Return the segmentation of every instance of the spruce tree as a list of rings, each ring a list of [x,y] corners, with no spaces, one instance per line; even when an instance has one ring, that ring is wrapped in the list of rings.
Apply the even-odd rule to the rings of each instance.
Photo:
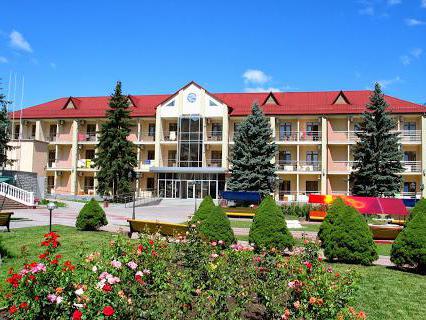
[[[403,155],[400,146],[399,137],[399,133],[394,131],[397,125],[395,120],[387,110],[388,105],[384,98],[380,85],[376,83],[374,91],[370,98],[370,102],[366,106],[367,110],[362,114],[362,121],[360,125],[360,132],[356,133],[359,139],[353,149],[354,159],[355,163],[350,178],[352,185],[352,194],[360,196],[371,196],[375,197],[384,196],[393,196],[400,191],[402,181],[402,177],[398,174],[404,171],[401,162]]]
[[[274,182],[276,177],[275,170],[275,166],[271,161],[277,151],[277,147],[272,139],[272,132],[269,120],[264,115],[260,107],[256,103],[252,107],[252,113],[240,125],[238,129],[235,133],[234,140],[235,144],[232,153],[232,158],[230,161],[232,165],[231,176],[228,182],[228,189],[234,191],[255,191],[259,192],[264,196],[273,191],[275,186]]]
[[[134,145],[127,138],[131,131],[131,122],[128,97],[122,94],[121,82],[117,82],[114,93],[111,96],[109,103],[109,108],[106,113],[107,121],[103,124],[99,133],[99,142],[95,160],[95,164],[99,171],[97,174],[98,184],[98,194],[111,193],[113,196],[131,193],[131,182],[129,178],[129,173],[134,177],[134,168],[137,164],[137,157]]]
[[[7,152],[13,148],[9,145],[10,139],[10,122],[7,110],[7,106],[8,102],[5,96],[1,91],[0,87],[0,167],[3,168],[6,164],[11,164],[12,160],[7,158]]]

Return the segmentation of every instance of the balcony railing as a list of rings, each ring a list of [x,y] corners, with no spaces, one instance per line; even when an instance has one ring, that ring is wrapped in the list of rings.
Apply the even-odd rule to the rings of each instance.
[[[357,133],[361,132],[359,131],[330,131],[328,137],[329,135],[329,141],[334,142],[353,142],[358,140]]]
[[[205,139],[206,137],[206,141],[222,141],[222,131],[207,131],[206,134]]]
[[[140,137],[140,141],[143,142],[154,142],[155,140],[155,132],[151,132],[145,131],[147,132],[141,132]]]
[[[405,172],[414,172],[416,173],[421,172],[422,168],[421,167],[421,162],[419,161],[402,161],[402,165],[405,170]]]
[[[77,162],[77,168],[85,168],[87,169],[94,168],[94,163],[93,159],[79,159]]]
[[[177,165],[177,160],[175,159],[168,159],[167,162],[167,166],[170,167],[176,167]]]
[[[165,131],[163,134],[162,141],[177,141],[177,131]]]
[[[97,137],[95,132],[89,132],[87,133],[79,133],[78,136],[78,141],[81,142],[95,142],[97,141]]]
[[[401,130],[400,136],[401,140],[401,142],[420,142],[421,140],[421,130]]]
[[[295,131],[289,132],[291,131],[282,132],[278,131],[276,135],[276,141],[321,141],[321,131]]]
[[[333,161],[329,163],[329,171],[351,171],[355,162],[353,161]]]
[[[222,160],[220,159],[206,159],[206,165],[209,167],[221,167],[222,165]]]
[[[321,162],[319,161],[298,161],[300,162],[294,161],[278,161],[277,166],[277,170],[291,172],[296,172],[294,171],[303,172],[311,172],[320,171],[321,169]]]

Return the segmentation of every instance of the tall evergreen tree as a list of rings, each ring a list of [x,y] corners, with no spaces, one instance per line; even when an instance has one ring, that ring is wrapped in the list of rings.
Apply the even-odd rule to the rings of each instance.
[[[122,94],[121,82],[117,82],[114,93],[111,96],[109,103],[109,108],[106,113],[107,121],[103,124],[99,133],[99,140],[98,149],[95,159],[95,165],[100,170],[97,175],[98,183],[98,190],[99,194],[111,193],[113,196],[131,193],[131,182],[129,178],[129,173],[134,176],[134,168],[137,164],[137,155],[133,143],[126,139],[131,131],[131,122],[128,97]]]
[[[398,174],[404,171],[401,162],[403,155],[400,146],[399,132],[395,132],[397,125],[395,120],[387,110],[388,105],[384,98],[380,85],[376,82],[375,89],[370,98],[370,102],[366,106],[367,110],[362,114],[362,121],[360,125],[360,132],[357,133],[359,140],[353,148],[354,160],[353,172],[351,173],[350,180],[352,184],[352,191],[353,195],[378,197],[381,196],[393,196],[400,191],[402,181],[402,177]]]
[[[1,91],[0,87],[0,168],[4,168],[5,165],[9,164],[13,161],[7,158],[7,152],[13,148],[8,144],[10,141],[10,121],[7,110],[7,106],[8,102],[5,96]]]
[[[235,144],[232,153],[232,158],[230,161],[232,165],[231,176],[228,182],[228,186],[229,190],[238,191],[259,191],[263,196],[268,194],[274,190],[276,174],[275,173],[276,167],[271,161],[277,151],[277,147],[272,139],[272,132],[269,120],[264,115],[260,107],[256,103],[252,107],[252,113],[240,125],[235,134],[234,139]]]

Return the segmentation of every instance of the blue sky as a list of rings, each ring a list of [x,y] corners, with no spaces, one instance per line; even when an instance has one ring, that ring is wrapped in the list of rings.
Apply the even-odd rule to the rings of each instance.
[[[299,91],[367,89],[376,81],[382,82],[386,93],[415,102],[426,103],[426,0],[386,0],[274,1],[222,0],[208,1],[143,1],[115,0],[31,1],[22,0],[3,2],[0,23],[0,76],[7,92],[10,72],[16,73],[18,78],[25,77],[24,107],[64,96],[106,95],[111,93],[116,80],[121,80],[128,94],[172,93],[189,81],[194,80],[211,92],[235,92],[263,90]],[[18,84],[17,95],[20,101],[20,89]]]

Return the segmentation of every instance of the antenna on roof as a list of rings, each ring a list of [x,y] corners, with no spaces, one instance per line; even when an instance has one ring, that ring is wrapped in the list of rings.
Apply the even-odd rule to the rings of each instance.
[[[12,71],[10,71],[8,86],[7,98],[6,107],[7,112],[8,110],[8,106],[10,103],[10,99],[11,87],[12,75]]]
[[[20,110],[20,123],[22,122],[23,108],[24,89],[25,80],[23,75],[22,77],[21,93]]]

